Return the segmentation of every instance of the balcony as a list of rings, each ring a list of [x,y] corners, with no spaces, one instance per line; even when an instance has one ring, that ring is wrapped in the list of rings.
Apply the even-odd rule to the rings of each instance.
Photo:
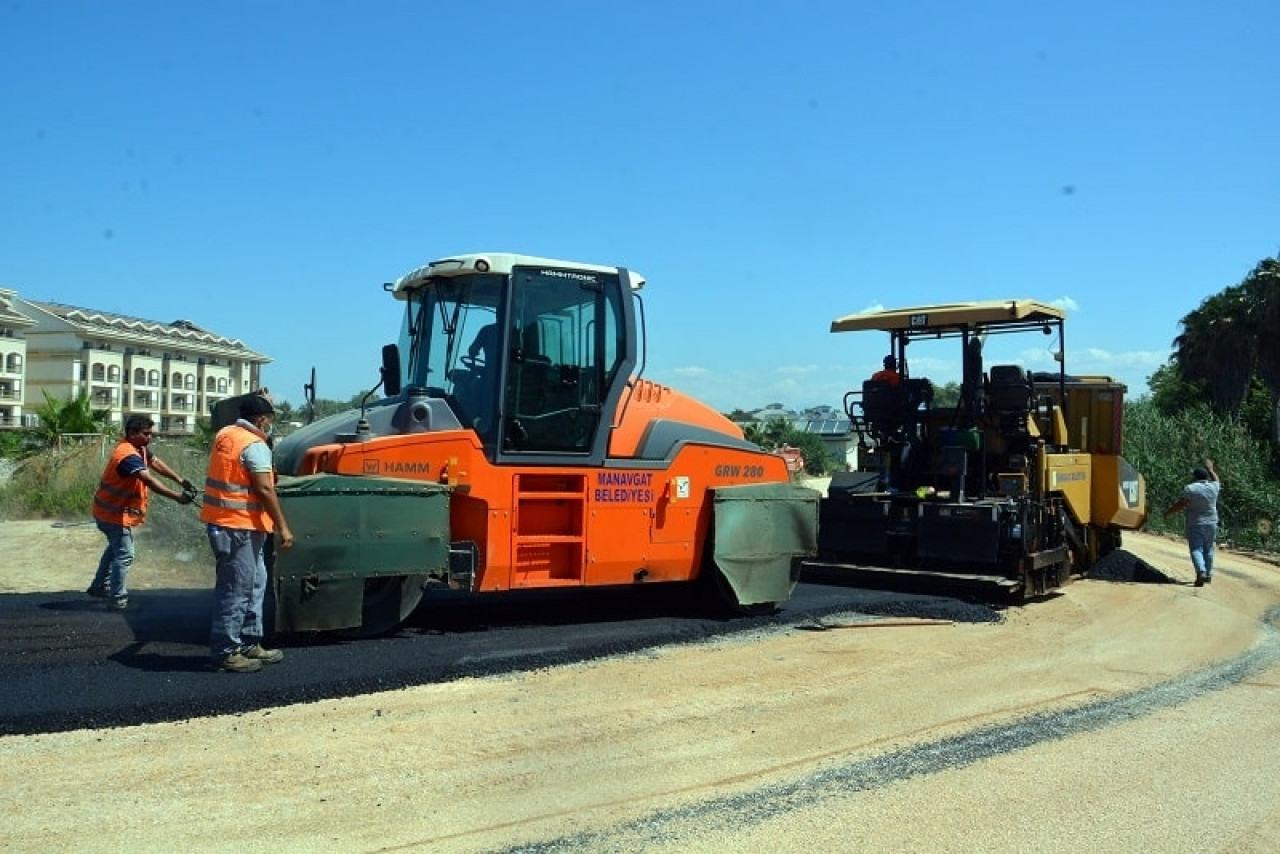
[[[194,418],[189,418],[179,416],[175,417],[161,418],[160,428],[161,432],[167,435],[193,435],[196,431],[196,423]]]

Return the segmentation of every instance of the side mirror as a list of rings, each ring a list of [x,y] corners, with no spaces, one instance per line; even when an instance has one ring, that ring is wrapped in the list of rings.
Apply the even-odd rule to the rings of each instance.
[[[396,344],[389,344],[382,347],[382,359],[381,376],[384,393],[387,397],[395,397],[401,393],[401,366],[398,348]]]

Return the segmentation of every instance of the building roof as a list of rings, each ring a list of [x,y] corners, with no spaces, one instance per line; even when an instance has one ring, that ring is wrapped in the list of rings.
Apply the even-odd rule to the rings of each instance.
[[[34,320],[21,312],[20,308],[14,304],[16,300],[16,292],[10,289],[0,288],[0,322],[13,326],[31,326],[35,324]]]
[[[247,360],[266,362],[270,358],[252,350],[239,339],[228,338],[209,331],[188,320],[176,320],[170,323],[165,323],[114,313],[56,303],[21,300],[26,304],[61,320],[86,335],[136,338],[145,336],[179,347],[190,349],[206,349],[220,352],[235,351],[238,356]]]
[[[796,414],[778,410],[762,410],[755,413],[752,419],[734,422],[740,427],[751,425],[764,425],[776,419],[785,421],[798,431],[831,437],[844,437],[851,433],[853,425],[847,415],[833,411],[824,417],[813,417],[809,414]]]
[[[793,422],[798,428],[810,433],[838,436],[848,434],[852,429],[852,424],[849,418],[843,415],[820,419],[797,419]]]

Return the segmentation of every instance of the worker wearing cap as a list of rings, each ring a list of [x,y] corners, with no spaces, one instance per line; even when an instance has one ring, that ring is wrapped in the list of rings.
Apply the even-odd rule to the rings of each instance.
[[[154,420],[144,415],[131,413],[124,422],[124,434],[107,461],[94,497],[92,511],[97,526],[107,538],[107,544],[86,594],[92,597],[107,599],[107,608],[122,612],[128,605],[127,579],[135,556],[133,529],[144,524],[148,509],[149,492],[154,491],[181,504],[190,504],[195,496],[195,487],[153,453],[150,447],[153,436]],[[170,489],[158,481],[157,474],[181,485],[181,490]]]
[[[1193,481],[1185,486],[1179,499],[1164,512],[1165,519],[1180,511],[1185,511],[1185,531],[1190,555],[1196,575],[1195,586],[1199,587],[1212,581],[1216,537],[1218,525],[1218,515],[1217,506],[1221,484],[1212,460],[1205,458],[1203,466],[1196,466],[1192,472]]]
[[[883,360],[883,368],[873,373],[870,379],[874,381],[884,381],[893,386],[897,386],[900,381],[900,376],[897,370],[896,358],[892,355],[886,355]]]
[[[263,605],[267,581],[264,547],[273,530],[280,549],[291,548],[294,542],[275,489],[275,474],[269,439],[274,412],[271,402],[259,393],[245,397],[240,406],[238,421],[219,430],[214,440],[206,478],[201,518],[207,525],[207,534],[216,562],[215,596],[210,637],[211,656],[215,667],[222,672],[254,672],[283,658],[283,652],[262,647],[264,628]]]

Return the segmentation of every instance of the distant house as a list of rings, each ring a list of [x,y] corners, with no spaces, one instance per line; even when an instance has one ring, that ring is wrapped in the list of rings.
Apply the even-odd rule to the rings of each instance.
[[[239,341],[207,330],[186,319],[166,323],[62,304],[20,299],[14,290],[0,289],[0,429],[38,426],[33,410],[44,402],[45,393],[58,400],[75,399],[83,391],[94,409],[107,410],[109,420],[121,426],[129,414],[149,415],[163,434],[194,434],[198,417],[207,416],[216,402],[261,387],[261,370],[271,360]]]
[[[785,420],[794,430],[818,435],[826,446],[829,456],[839,464],[847,465],[851,470],[858,467],[859,434],[853,431],[852,423],[844,412],[831,406],[816,406],[799,413],[785,409],[781,404],[772,404],[768,407],[752,412],[750,420],[738,422],[740,427],[754,426],[762,427],[777,419]]]
[[[851,421],[846,414],[828,407],[824,412],[810,412],[793,422],[797,430],[818,435],[822,440],[830,456],[838,465],[842,463],[852,470],[858,469],[859,434],[853,430]]]

